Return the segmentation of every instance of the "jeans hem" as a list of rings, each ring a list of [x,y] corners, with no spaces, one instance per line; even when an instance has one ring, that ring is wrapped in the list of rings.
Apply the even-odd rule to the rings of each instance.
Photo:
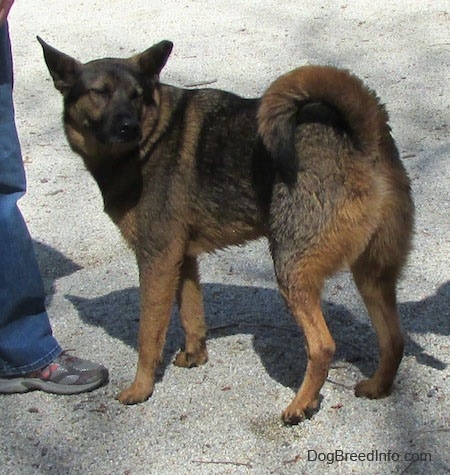
[[[4,368],[0,370],[0,377],[11,376],[18,376],[26,374],[44,368],[56,359],[62,352],[61,348],[58,343],[55,347],[44,356],[33,363],[17,367]]]

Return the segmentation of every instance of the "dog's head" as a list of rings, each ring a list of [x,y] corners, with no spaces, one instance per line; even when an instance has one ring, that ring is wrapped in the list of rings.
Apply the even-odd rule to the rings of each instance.
[[[127,59],[116,59],[110,58],[95,60],[84,64],[50,46],[38,37],[39,41],[43,48],[45,60],[57,90],[61,92],[64,98],[64,121],[67,135],[72,148],[86,158],[102,152],[118,150],[122,153],[137,147],[141,136],[142,119],[144,114],[157,105],[158,97],[157,91],[159,82],[159,75],[169,56],[173,46],[171,42],[164,41],[154,45],[142,53]]]

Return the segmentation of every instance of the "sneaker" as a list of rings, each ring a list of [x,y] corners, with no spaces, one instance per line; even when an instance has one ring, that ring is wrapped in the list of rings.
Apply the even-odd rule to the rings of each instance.
[[[108,382],[108,370],[101,365],[68,354],[64,352],[45,368],[26,375],[4,377],[0,377],[0,393],[7,394],[18,393],[22,393],[34,390],[41,390],[45,392],[65,395],[74,394],[91,391]]]

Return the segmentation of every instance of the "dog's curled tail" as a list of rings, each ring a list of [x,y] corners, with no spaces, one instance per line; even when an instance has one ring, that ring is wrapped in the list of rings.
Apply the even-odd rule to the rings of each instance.
[[[389,132],[387,112],[375,94],[363,84],[361,80],[347,71],[327,66],[316,66],[312,65],[299,68],[278,78],[267,90],[261,100],[258,112],[258,131],[264,145],[270,154],[278,171],[284,179],[291,182],[295,181],[299,167],[295,146],[296,117],[299,110],[308,103],[323,103],[335,111],[346,124],[346,128],[354,147],[366,155],[379,145],[381,138]]]

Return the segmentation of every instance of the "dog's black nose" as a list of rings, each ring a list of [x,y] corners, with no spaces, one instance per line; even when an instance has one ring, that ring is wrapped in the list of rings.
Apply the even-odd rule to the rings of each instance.
[[[138,139],[140,135],[140,127],[138,121],[128,116],[122,116],[115,119],[115,135],[118,141],[125,142],[133,141]]]
[[[124,139],[124,140],[128,141],[138,139],[140,130],[139,125],[136,121],[124,121],[121,126],[120,133]]]

